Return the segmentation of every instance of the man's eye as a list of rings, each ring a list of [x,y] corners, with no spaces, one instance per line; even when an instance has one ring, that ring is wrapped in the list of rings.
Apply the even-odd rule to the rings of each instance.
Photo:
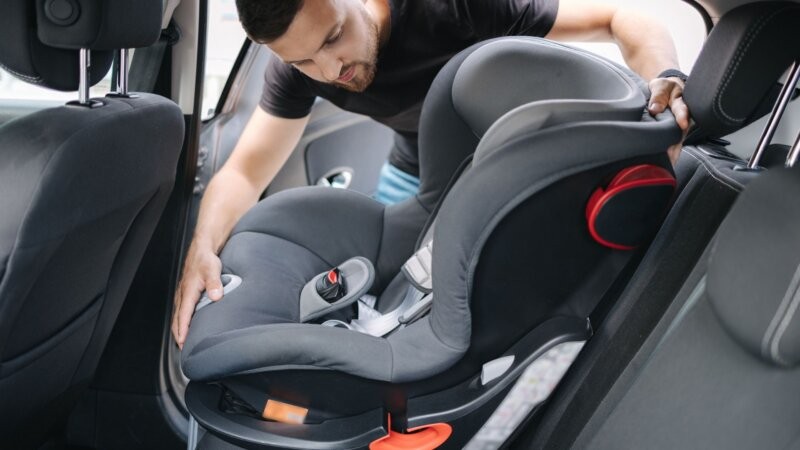
[[[324,43],[327,45],[331,45],[337,42],[341,37],[343,33],[343,29],[342,29],[334,36],[329,39]]]

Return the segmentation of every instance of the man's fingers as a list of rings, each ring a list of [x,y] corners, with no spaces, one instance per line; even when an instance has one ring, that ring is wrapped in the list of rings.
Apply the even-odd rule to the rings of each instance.
[[[670,103],[670,108],[674,116],[677,123],[681,130],[686,131],[689,127],[689,111],[687,106],[680,95],[672,99]]]
[[[208,297],[213,301],[217,301],[221,299],[223,295],[223,289],[221,281],[220,272],[219,268],[213,268],[206,273],[205,280],[205,287]]]
[[[203,276],[203,284],[205,284],[206,293],[211,300],[216,301],[222,298],[222,281],[220,275],[222,271],[222,265],[217,257],[205,270]]]
[[[193,289],[184,284],[182,291],[181,301],[177,311],[177,334],[176,341],[181,349],[185,341],[191,319],[200,296],[201,288],[196,285]]]
[[[651,93],[650,102],[648,106],[648,110],[652,116],[664,111],[668,105],[671,94],[671,83],[664,79],[656,79],[651,81],[649,85]]]

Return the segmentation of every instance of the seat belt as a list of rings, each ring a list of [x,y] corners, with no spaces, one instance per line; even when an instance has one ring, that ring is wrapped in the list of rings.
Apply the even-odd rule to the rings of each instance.
[[[165,57],[167,47],[171,47],[179,41],[181,36],[180,31],[174,21],[171,20],[166,28],[161,30],[160,36],[157,42],[148,47],[137,49],[134,52],[129,71],[129,90],[137,92],[153,92],[155,86]],[[116,79],[115,75],[112,75],[112,79]]]
[[[365,295],[358,299],[357,318],[347,322],[333,319],[323,322],[322,325],[345,328],[379,337],[385,336],[395,330],[409,325],[429,312],[433,302],[431,265],[432,257],[432,238],[411,256],[402,267],[402,272],[410,283],[403,300],[399,306],[393,310],[386,313],[381,313],[375,309],[376,297],[371,295]]]

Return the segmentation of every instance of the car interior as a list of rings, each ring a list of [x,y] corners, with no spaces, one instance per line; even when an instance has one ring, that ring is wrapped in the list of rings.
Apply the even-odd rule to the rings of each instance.
[[[800,113],[794,100],[800,93],[800,1],[692,0],[709,33],[686,81],[684,97],[694,120],[674,165],[664,150],[682,137],[671,113],[648,114],[648,84],[627,68],[583,48],[532,37],[507,37],[481,42],[459,53],[440,71],[423,103],[420,122],[420,193],[388,207],[370,197],[394,136],[389,129],[318,99],[302,140],[261,201],[240,220],[221,252],[225,299],[199,301],[184,349],[177,349],[169,330],[175,288],[205,185],[225,162],[257,101],[269,51],[248,41],[242,46],[211,118],[202,118],[202,95],[209,3],[205,0],[13,0],[0,13],[0,68],[26,83],[77,93],[74,101],[30,104],[0,102],[0,448],[69,449],[238,449],[755,448],[800,449],[800,317],[800,203]],[[88,90],[111,73],[109,93]]]

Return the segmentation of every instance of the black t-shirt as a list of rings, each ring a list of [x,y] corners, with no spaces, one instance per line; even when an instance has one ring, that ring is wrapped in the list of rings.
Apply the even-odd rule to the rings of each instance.
[[[355,93],[311,79],[292,66],[284,63],[278,58],[271,58],[266,69],[264,87],[260,103],[261,108],[274,115],[285,118],[300,118],[308,115],[317,96],[327,99],[344,110],[366,115],[398,132],[395,146],[389,156],[390,163],[404,171],[418,176],[417,136],[418,124],[423,100],[435,76],[450,58],[460,51],[479,41],[495,37],[520,35],[545,36],[552,28],[558,8],[558,0],[390,0],[391,12],[391,32],[389,40],[379,51],[376,75],[373,82],[364,92]]]

